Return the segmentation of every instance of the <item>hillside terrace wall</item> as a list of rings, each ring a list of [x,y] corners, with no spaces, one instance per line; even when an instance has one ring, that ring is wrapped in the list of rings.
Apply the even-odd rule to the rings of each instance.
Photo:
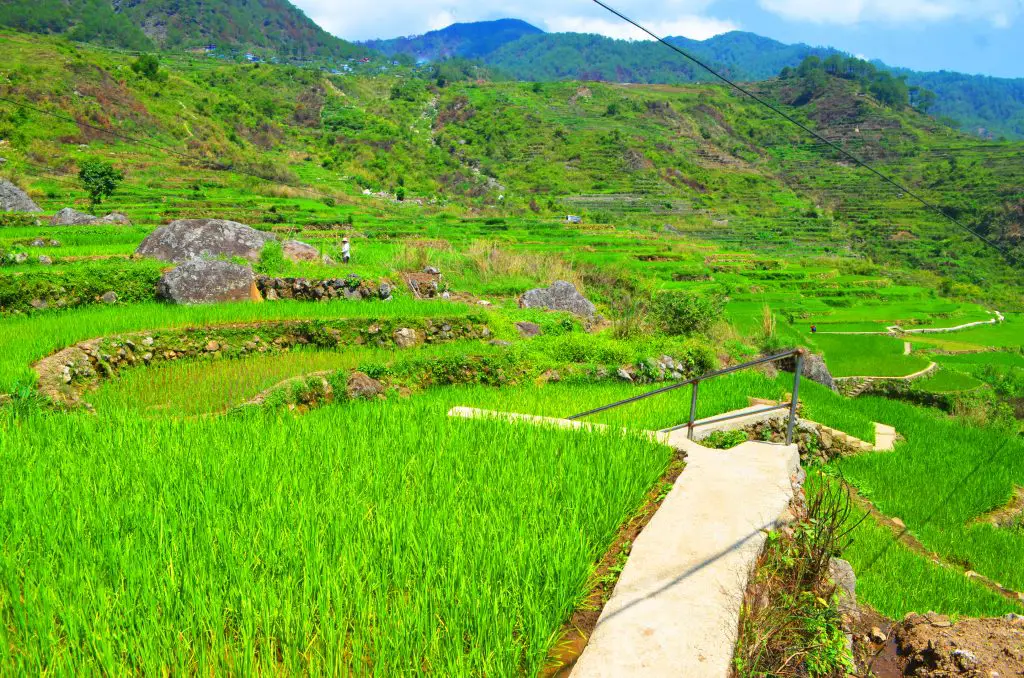
[[[38,362],[34,366],[39,378],[37,388],[40,394],[61,406],[74,407],[80,405],[81,394],[122,369],[189,358],[218,359],[224,357],[240,357],[251,354],[275,354],[299,345],[313,345],[328,348],[362,345],[390,348],[406,348],[421,344],[440,343],[462,339],[484,339],[491,336],[490,328],[476,319],[463,317],[459,318],[371,319],[343,319],[327,321],[294,321],[138,332],[88,340],[67,348]]]

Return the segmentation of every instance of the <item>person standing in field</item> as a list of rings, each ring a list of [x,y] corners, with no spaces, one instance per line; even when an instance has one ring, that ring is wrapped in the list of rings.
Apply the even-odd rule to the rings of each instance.
[[[350,243],[348,237],[344,237],[342,240],[342,246],[341,250],[342,258],[344,264],[348,264],[350,260]]]

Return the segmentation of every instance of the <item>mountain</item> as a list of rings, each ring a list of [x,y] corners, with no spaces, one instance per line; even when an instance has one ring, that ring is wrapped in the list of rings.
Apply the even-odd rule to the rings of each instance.
[[[518,20],[456,25],[415,38],[373,41],[365,44],[390,54],[403,53],[422,58],[436,59],[451,56],[475,58],[514,79],[532,81],[589,80],[626,83],[675,84],[714,79],[690,61],[654,42],[617,40],[598,35],[571,33],[547,33]],[[908,84],[933,91],[939,96],[929,113],[973,134],[990,137],[1024,138],[1024,79],[1005,79],[945,72],[931,73],[895,68],[876,62],[877,66],[906,77]],[[734,31],[700,41],[671,36],[668,40],[728,76],[743,81],[761,81],[776,77],[784,67],[796,68],[807,56],[816,56],[823,60],[834,54],[848,56],[835,48],[784,43],[751,33]]]
[[[515,19],[499,19],[501,20],[467,23],[457,23],[440,30],[432,31],[420,36],[411,36],[385,40],[374,40],[363,43],[368,47],[382,52],[390,56],[404,54],[418,59],[433,60],[456,57],[469,58],[482,58],[504,45],[526,36],[543,34],[542,30],[526,22]]]
[[[139,0],[123,3],[118,0],[0,0],[0,24],[28,32],[63,34],[76,41],[93,42],[111,47],[138,50],[160,49],[181,50],[215,44],[219,48],[264,50],[285,56],[302,57],[345,57],[360,54],[366,51],[326,32],[287,0]]]

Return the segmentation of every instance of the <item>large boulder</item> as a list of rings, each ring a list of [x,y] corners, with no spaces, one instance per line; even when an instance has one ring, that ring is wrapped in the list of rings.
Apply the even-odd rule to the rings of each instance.
[[[186,219],[176,221],[156,229],[145,238],[136,250],[136,254],[176,263],[180,263],[205,256],[241,257],[251,262],[257,262],[266,242],[277,239],[274,234],[263,232],[233,221],[218,219]]]
[[[70,207],[67,207],[62,209],[53,216],[49,225],[58,226],[83,225],[93,224],[98,221],[97,217],[89,214],[80,212]]]
[[[321,255],[320,251],[314,246],[295,240],[287,240],[282,243],[282,253],[285,259],[294,262],[322,262],[326,264],[334,264],[333,260],[329,257],[325,255]]]
[[[822,355],[806,352],[803,357],[801,373],[801,376],[809,379],[826,387],[833,391],[838,391],[833,377],[830,372]],[[795,358],[788,358],[777,363],[779,368],[789,372],[795,371]]]
[[[40,212],[42,211],[36,203],[22,190],[17,186],[9,181],[0,178],[0,212]]]
[[[570,312],[588,318],[594,316],[595,306],[581,294],[572,283],[564,281],[556,281],[549,287],[530,290],[523,294],[519,301],[520,308],[537,308]]]
[[[158,284],[158,296],[165,300],[180,304],[199,304],[248,300],[256,298],[254,275],[250,267],[219,260],[195,259],[182,264],[162,276]]]

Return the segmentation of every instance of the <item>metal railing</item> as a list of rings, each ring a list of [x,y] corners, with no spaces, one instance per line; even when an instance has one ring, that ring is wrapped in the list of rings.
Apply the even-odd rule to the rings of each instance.
[[[609,410],[692,385],[689,419],[686,423],[660,430],[660,432],[671,432],[682,429],[688,429],[688,438],[692,441],[695,427],[722,422],[734,419],[788,408],[790,412],[787,426],[786,443],[791,445],[796,418],[804,349],[796,349],[762,358],[704,374],[698,377],[600,407],[567,417],[571,421]],[[790,402],[751,411],[744,411],[740,413],[714,417],[697,421],[696,414],[700,383],[721,376],[767,363],[780,361],[791,357],[795,358],[793,389]]]

